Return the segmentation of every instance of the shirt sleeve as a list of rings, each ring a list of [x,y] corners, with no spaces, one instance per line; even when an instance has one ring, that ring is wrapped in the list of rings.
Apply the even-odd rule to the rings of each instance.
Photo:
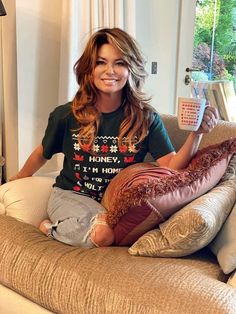
[[[154,118],[149,130],[148,143],[148,148],[150,153],[155,160],[156,160],[167,154],[175,151],[163,122],[160,117],[157,113],[153,113]]]
[[[63,145],[63,141],[66,125],[66,120],[62,113],[64,111],[62,107],[64,106],[61,106],[56,108],[53,112],[51,112],[49,116],[48,123],[42,142],[43,150],[43,154],[44,158],[48,159],[52,159],[51,158],[54,154],[62,152]]]

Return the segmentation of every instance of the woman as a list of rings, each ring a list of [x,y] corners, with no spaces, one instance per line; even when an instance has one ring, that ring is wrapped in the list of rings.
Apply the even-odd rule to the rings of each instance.
[[[64,153],[64,161],[63,168],[56,180],[48,205],[49,220],[41,222],[40,231],[64,243],[77,246],[104,246],[111,245],[114,239],[112,230],[106,223],[105,209],[101,206],[100,201],[109,182],[120,170],[134,163],[142,162],[147,152],[151,153],[158,165],[176,169],[181,169],[186,167],[198,148],[203,133],[210,132],[217,123],[218,118],[216,110],[210,106],[206,108],[201,126],[198,131],[190,133],[183,147],[176,154],[163,124],[159,116],[149,104],[149,100],[142,90],[143,84],[146,76],[144,60],[134,39],[120,28],[102,29],[93,34],[89,40],[83,54],[75,64],[74,68],[79,88],[72,102],[58,107],[50,114],[47,128],[42,142],[32,153],[23,167],[12,180],[33,175],[49,159],[55,154],[60,152]]]

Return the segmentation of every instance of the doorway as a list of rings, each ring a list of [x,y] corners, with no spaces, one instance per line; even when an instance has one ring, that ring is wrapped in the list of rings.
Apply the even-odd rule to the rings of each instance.
[[[236,86],[236,0],[190,0],[188,4],[183,0],[180,15],[179,47],[176,96],[195,97],[205,97],[214,106],[218,109],[221,119],[232,121],[236,121],[236,98],[235,94]]]

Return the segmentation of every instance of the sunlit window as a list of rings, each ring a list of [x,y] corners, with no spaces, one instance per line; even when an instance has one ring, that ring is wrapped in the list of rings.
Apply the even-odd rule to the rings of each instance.
[[[194,41],[193,67],[202,71],[192,73],[192,77],[195,81],[204,80],[214,81],[217,80],[228,80],[233,82],[233,85],[236,91],[236,0],[197,0],[196,11],[195,30]]]

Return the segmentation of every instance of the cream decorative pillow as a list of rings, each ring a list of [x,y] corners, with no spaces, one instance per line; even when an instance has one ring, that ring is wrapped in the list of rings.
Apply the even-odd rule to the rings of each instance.
[[[47,219],[47,212],[46,210],[48,201],[54,181],[54,179],[49,177],[34,176],[32,177],[28,177],[8,182],[2,185],[0,191],[0,214],[2,214],[16,218],[16,219],[35,226],[38,227],[42,220]]]
[[[216,255],[219,263],[222,269],[225,274],[229,274],[231,272],[236,269],[236,212],[236,202],[229,216],[225,222],[222,228],[215,238],[213,242],[209,245],[212,252]],[[228,179],[232,179],[236,181],[236,154],[231,160],[227,168],[227,171],[223,178],[223,179],[227,180]],[[234,280],[236,283],[236,275]]]
[[[229,278],[227,282],[227,284],[228,284],[233,287],[236,288],[236,271],[234,271]]]
[[[227,180],[220,183],[207,193],[193,201],[173,215],[166,221],[160,224],[159,228],[148,232],[138,239],[129,249],[129,253],[133,255],[159,257],[178,257],[188,255],[200,249],[209,244],[219,231],[222,225],[229,214],[236,200],[236,180]]]
[[[210,248],[212,252],[216,255],[219,263],[222,269],[225,274],[229,274],[231,272],[236,269],[236,203],[235,205],[229,216],[226,221],[219,233],[214,240],[210,245]]]

